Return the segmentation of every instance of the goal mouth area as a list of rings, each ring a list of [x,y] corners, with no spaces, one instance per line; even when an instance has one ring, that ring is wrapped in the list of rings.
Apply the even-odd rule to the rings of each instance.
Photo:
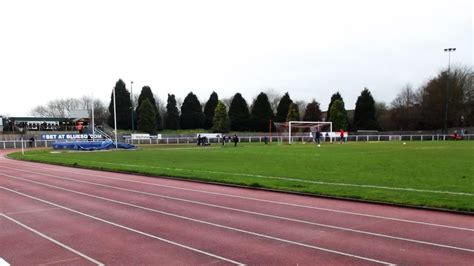
[[[327,133],[332,132],[332,122],[314,121],[289,121],[287,122],[273,122],[276,130],[275,135],[279,137],[279,141],[291,143],[295,141],[300,141],[305,142],[314,140],[317,132],[323,133]]]

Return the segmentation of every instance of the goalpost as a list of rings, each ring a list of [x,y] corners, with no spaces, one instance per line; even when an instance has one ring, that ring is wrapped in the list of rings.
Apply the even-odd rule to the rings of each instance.
[[[277,135],[275,136],[280,143],[285,142],[288,140],[288,144],[291,144],[295,138],[300,139],[304,142],[305,139],[314,139],[316,131],[321,132],[321,136],[323,140],[329,137],[329,140],[332,142],[334,136],[334,132],[332,132],[332,122],[312,121],[292,121],[279,123],[270,121],[270,126],[271,124],[275,125]],[[270,131],[271,133],[271,126]]]
[[[291,121],[289,122],[288,123],[288,142],[290,145],[293,141],[292,134],[292,128],[300,128],[307,129],[309,128],[311,133],[315,133],[318,129],[321,133],[323,128],[327,128],[329,125],[329,131],[325,131],[328,132],[332,132],[332,122],[309,121]],[[332,142],[332,138],[330,138],[331,143]]]

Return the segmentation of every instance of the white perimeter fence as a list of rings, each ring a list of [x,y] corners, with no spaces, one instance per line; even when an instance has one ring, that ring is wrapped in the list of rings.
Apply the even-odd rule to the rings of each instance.
[[[448,136],[440,134],[438,135],[351,135],[346,138],[346,141],[360,141],[364,142],[371,141],[441,141],[450,140]],[[137,139],[133,140],[127,139],[125,141],[132,144],[193,144],[197,143],[196,137],[165,137],[160,139]],[[56,140],[37,140],[31,143],[26,139],[22,141],[25,148],[43,148],[51,147]],[[263,136],[239,136],[239,141],[244,143],[265,142],[265,138],[270,143],[270,138]],[[12,149],[21,148],[22,140],[9,140],[5,141],[0,141],[0,149]],[[313,139],[307,136],[292,136],[292,142],[313,142]],[[272,136],[272,142],[288,142],[288,136]],[[222,139],[216,138],[209,138],[208,143],[221,143]],[[467,134],[463,136],[463,140],[474,140],[474,134]],[[322,137],[323,141],[329,142],[332,140],[328,137]],[[333,138],[332,141],[339,141],[339,138]]]
[[[419,141],[440,141],[449,140],[448,136],[440,134],[438,135],[351,135],[346,138],[346,141]],[[132,144],[185,144],[198,143],[195,137],[166,137],[161,139],[127,139],[126,142]],[[247,143],[260,142],[265,142],[265,138],[270,143],[270,138],[263,136],[239,136],[239,142]],[[312,142],[313,138],[306,136],[292,136],[292,142]],[[272,136],[272,142],[288,142],[288,136]],[[222,139],[218,138],[209,138],[208,143],[221,143]],[[467,134],[463,136],[463,140],[474,140],[474,134]],[[322,137],[323,142],[324,141],[330,142],[331,140],[329,137]],[[340,141],[339,137],[331,139],[333,141]],[[231,139],[226,142],[232,143]]]

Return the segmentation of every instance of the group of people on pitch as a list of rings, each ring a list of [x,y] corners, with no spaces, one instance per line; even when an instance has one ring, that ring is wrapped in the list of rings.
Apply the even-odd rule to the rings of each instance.
[[[232,136],[228,136],[228,137],[224,135],[222,137],[222,146],[224,146],[226,142],[227,141],[231,142],[230,141],[234,142],[234,146],[236,147],[239,140],[238,136],[235,134]],[[200,146],[209,146],[210,144],[206,136],[201,137],[200,133],[197,138],[197,145]]]
[[[315,134],[315,141],[318,145],[319,146],[321,142],[322,134],[319,129],[318,129]],[[340,137],[340,142],[341,144],[345,142],[346,140],[345,135],[345,131],[342,129],[341,128],[339,133]],[[329,135],[327,131],[325,137],[329,137]]]
[[[234,145],[236,148],[238,141],[239,143],[239,139],[237,135],[235,134],[232,136],[227,136],[223,135],[222,138],[222,146],[224,146],[226,141],[230,141],[234,142]]]

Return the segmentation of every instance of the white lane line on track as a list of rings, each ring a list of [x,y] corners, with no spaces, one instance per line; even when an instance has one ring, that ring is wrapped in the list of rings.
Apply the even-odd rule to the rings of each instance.
[[[98,196],[92,195],[87,193],[79,192],[50,185],[17,177],[12,177],[18,179],[30,182],[70,192],[81,195],[115,203],[118,204],[127,206],[152,212],[162,214],[168,216],[182,219],[219,228],[227,229],[233,231],[246,234],[251,235],[295,245],[309,248],[322,251],[354,258],[362,260],[369,261],[381,264],[390,265],[395,265],[392,263],[390,263],[379,260],[338,251],[315,246],[298,242],[288,240],[258,233],[236,228],[204,221],[183,216],[153,209],[133,204],[123,202]],[[0,187],[16,193],[20,193],[1,186]],[[47,202],[56,206],[61,206],[56,204]],[[28,197],[34,198],[32,195]],[[68,209],[73,211],[78,212],[71,209]],[[35,199],[39,200],[41,199],[36,198]],[[46,202],[45,200],[41,200],[42,201]],[[6,176],[8,175],[0,174]],[[62,207],[67,209],[67,207]],[[94,218],[101,219],[96,217]]]
[[[67,250],[72,252],[77,255],[97,265],[103,266],[104,264],[80,252],[56,240],[32,228],[24,224],[5,214],[1,213],[0,216],[1,216],[22,227],[46,239]]]
[[[0,266],[10,266],[10,264],[2,258],[0,256]]]
[[[337,226],[318,223],[302,220],[285,217],[250,211],[210,204],[167,196],[150,193],[128,189],[104,185],[86,181],[80,181],[64,177],[57,177],[55,178],[64,179],[70,181],[94,185],[124,191],[145,195],[163,198],[195,204],[238,212],[276,219],[311,225],[334,229],[344,231],[385,238],[396,240],[403,241],[432,246],[451,249],[470,252],[474,252],[474,250],[453,246],[430,242],[387,235]],[[74,193],[81,194],[91,197],[95,197],[100,199],[128,205],[128,203],[117,201],[110,199],[65,188],[47,184],[40,182],[4,174],[0,174],[8,177],[25,181],[36,184],[66,191]],[[149,208],[137,205],[133,205],[139,207],[148,209]],[[163,212],[167,214],[176,215],[171,213]],[[161,212],[161,211],[153,209],[153,210]]]
[[[202,254],[206,255],[225,261],[232,263],[236,265],[244,265],[243,263],[237,262],[214,254],[197,249],[191,247],[186,245],[182,244],[147,233],[128,227],[97,217],[63,206],[58,204],[41,199],[27,194],[10,189],[6,187],[0,186],[0,188],[13,193],[51,205],[83,216],[114,226],[136,233],[145,236],[155,239],[180,247]]]
[[[70,258],[72,259],[67,259],[51,262],[43,264],[39,264],[39,266],[44,266],[58,264],[65,265],[65,264],[76,260],[79,258]]]
[[[250,197],[206,191],[159,184],[125,179],[93,174],[84,173],[84,171],[93,171],[95,170],[83,169],[80,171],[71,171],[72,168],[57,166],[56,168],[42,167],[36,167],[42,169],[84,175],[98,178],[116,180],[126,182],[148,185],[186,191],[220,196],[261,202],[274,204],[295,207],[331,212],[379,219],[408,223],[445,228],[451,229],[474,232],[474,229],[438,224],[404,219],[361,213],[346,211],[332,209],[291,203],[268,200]],[[15,170],[23,171],[28,173],[45,175],[46,176],[56,177],[58,176],[24,170],[3,166],[0,167]],[[34,162],[34,166],[43,165]],[[62,168],[68,169],[68,171],[64,170],[59,170]]]
[[[29,210],[13,212],[8,212],[9,215],[23,214],[27,214],[39,212],[43,212],[53,210],[58,210],[58,208],[45,208],[41,209]]]

